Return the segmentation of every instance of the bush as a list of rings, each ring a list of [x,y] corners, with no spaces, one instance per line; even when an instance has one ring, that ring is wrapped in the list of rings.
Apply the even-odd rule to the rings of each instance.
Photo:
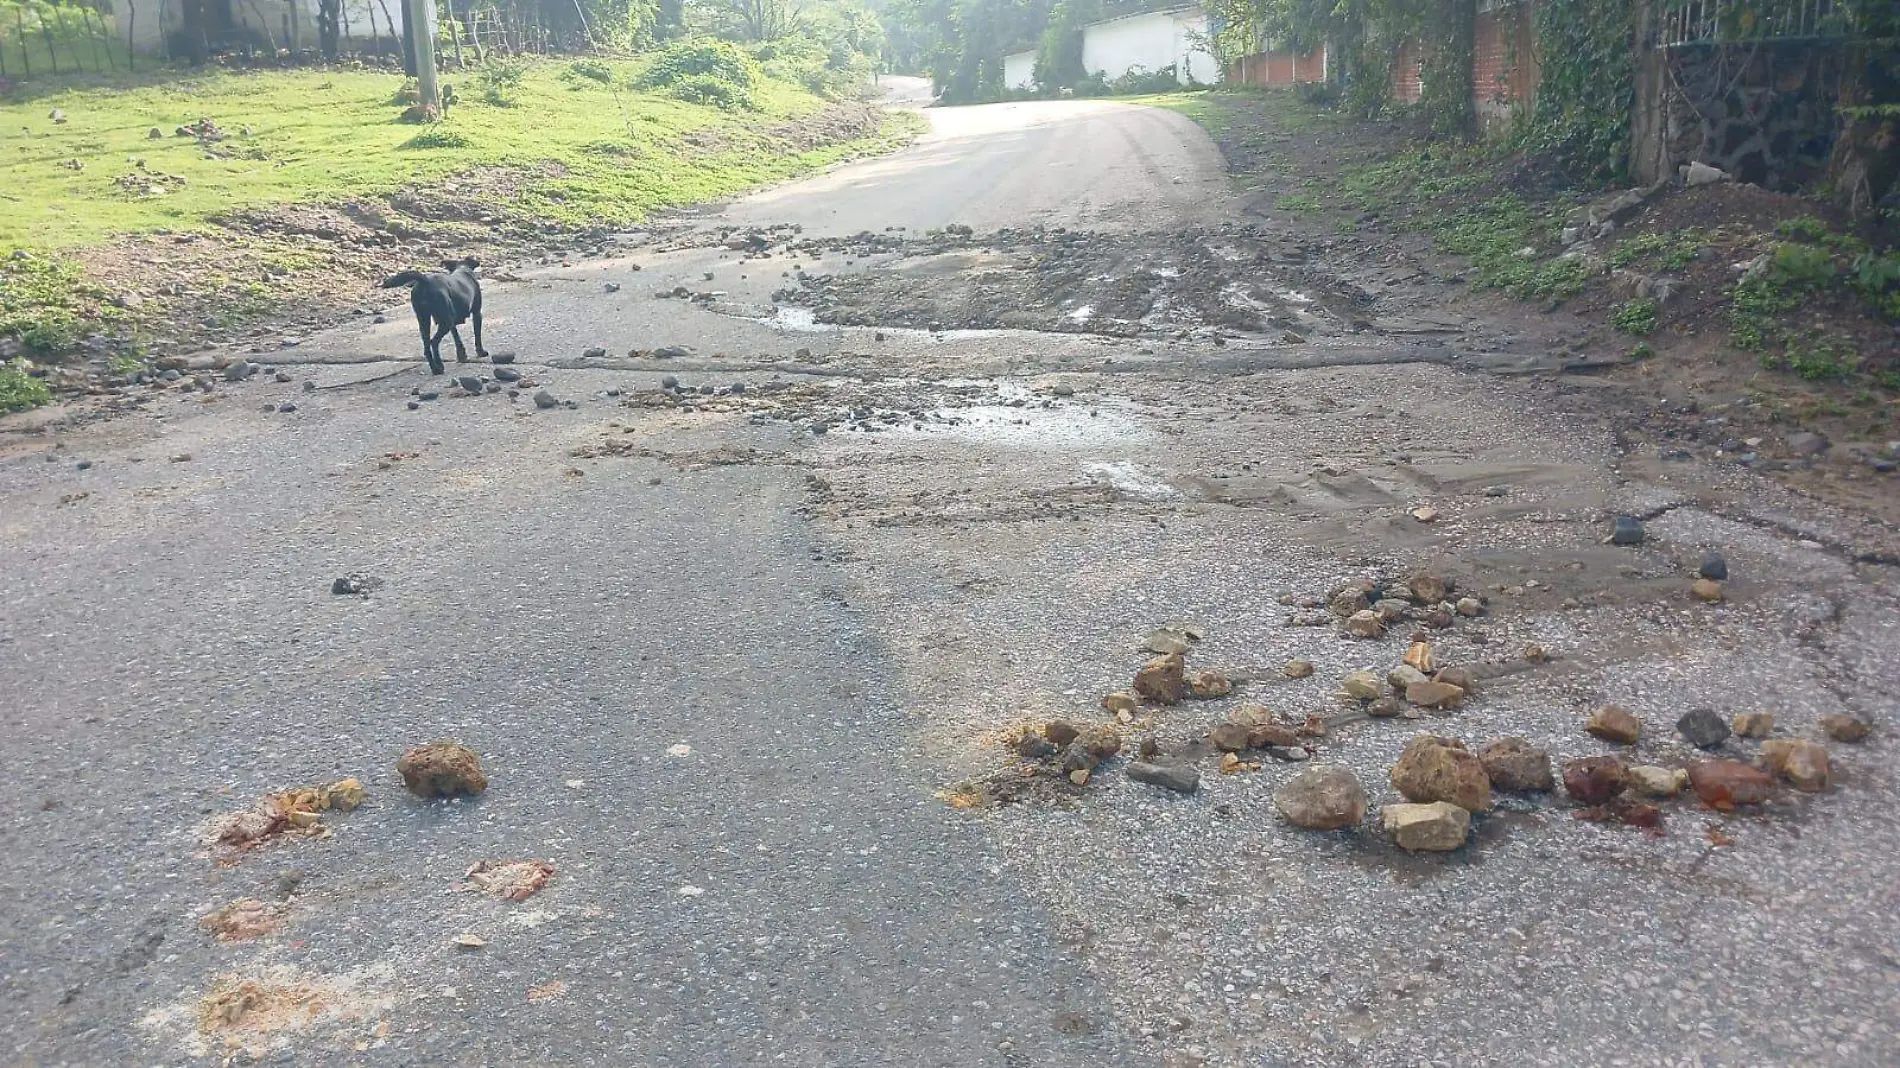
[[[1116,95],[1131,95],[1174,92],[1182,88],[1174,65],[1153,71],[1136,64],[1121,75],[1107,82],[1109,90]]]
[[[604,85],[612,84],[614,76],[613,68],[601,59],[583,58],[570,62],[562,73],[563,78],[571,82],[591,81]]]
[[[724,41],[705,39],[676,43],[663,50],[648,69],[636,82],[636,88],[668,89],[692,79],[707,78],[749,91],[760,82],[761,73],[757,63],[737,46]]]
[[[483,89],[483,98],[489,105],[500,107],[511,107],[517,102],[516,93],[519,89],[525,76],[526,66],[518,61],[496,59],[489,62],[479,71],[477,78]]]
[[[670,92],[677,98],[689,103],[715,106],[726,111],[753,110],[754,102],[748,89],[709,75],[693,75],[681,79],[670,86]]]
[[[1616,309],[1611,316],[1611,323],[1614,328],[1624,333],[1635,335],[1647,335],[1656,329],[1658,318],[1658,303],[1650,299],[1639,299],[1627,302]]]
[[[48,403],[51,399],[50,389],[43,381],[11,368],[0,368],[0,413],[22,411]]]
[[[462,149],[470,146],[471,142],[469,138],[459,132],[438,126],[420,132],[401,145],[405,149]]]
[[[106,302],[107,295],[102,289],[85,281],[77,264],[69,259],[36,255],[0,260],[0,338],[17,338],[27,351],[46,354],[58,353],[75,347],[83,337],[121,318],[123,313]]]

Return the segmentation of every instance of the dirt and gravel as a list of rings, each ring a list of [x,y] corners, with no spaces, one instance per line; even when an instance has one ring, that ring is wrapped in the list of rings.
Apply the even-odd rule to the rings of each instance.
[[[269,1055],[293,1063],[567,1059],[623,1063],[1033,1065],[1887,1064],[1900,1056],[1900,954],[1889,921],[1900,838],[1891,663],[1900,644],[1894,528],[1697,449],[1646,445],[1622,386],[1530,340],[1542,326],[1472,316],[1432,330],[1432,289],[1369,284],[1404,263],[1345,265],[1334,236],[1205,218],[1237,203],[1185,119],[1110,105],[1051,103],[954,113],[912,150],[690,219],[684,232],[601,259],[519,267],[489,290],[491,346],[513,362],[462,366],[475,391],[421,375],[407,323],[357,321],[258,359],[262,372],[162,382],[114,419],[10,420],[0,476],[10,568],[0,572],[0,651],[21,704],[3,726],[20,770],[0,783],[14,854],[73,863],[3,873],[7,1048],[28,1061]],[[1830,782],[1723,813],[1685,793],[1607,811],[1561,790],[1492,793],[1488,811],[1408,824],[1413,846],[1469,823],[1461,848],[1408,852],[1385,831],[1394,764],[1416,734],[1545,750],[1553,763],[1617,754],[1657,784],[1710,757],[1787,761],[1793,740],[1827,746]],[[441,737],[480,753],[480,797],[422,802],[386,772],[328,836],[285,836],[218,868],[188,826],[295,782],[332,783]],[[993,165],[990,139],[1050,189],[955,217],[944,192]],[[1063,198],[1065,145],[1107,128],[1132,148],[1074,177],[1108,212]],[[455,891],[501,857],[555,872],[524,902]],[[1116,699],[1157,654],[1181,649],[1187,701]],[[1691,709],[1775,715],[1702,750],[1677,728]],[[233,902],[281,927],[228,944],[196,925]],[[1345,769],[1363,788],[1304,800],[1283,792],[1311,767]],[[176,827],[92,818],[106,789],[117,807],[181,810]],[[1634,745],[1584,730],[1606,704],[1637,721]],[[1402,663],[1445,687],[1373,696]],[[1839,716],[1870,725],[1865,739],[1838,740]],[[1229,754],[1233,723],[1266,744]],[[332,594],[339,574],[379,583]]]

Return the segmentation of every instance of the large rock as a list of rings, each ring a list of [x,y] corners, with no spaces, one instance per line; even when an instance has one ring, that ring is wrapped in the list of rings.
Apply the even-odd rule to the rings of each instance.
[[[1452,584],[1445,579],[1427,571],[1420,571],[1408,581],[1407,586],[1416,600],[1423,604],[1437,604],[1445,600],[1452,589]]]
[[[1348,697],[1359,700],[1371,700],[1382,696],[1385,691],[1384,685],[1374,672],[1367,670],[1359,670],[1347,674],[1341,681],[1341,692]]]
[[[1546,750],[1532,746],[1527,739],[1520,737],[1504,737],[1491,742],[1482,748],[1478,755],[1493,788],[1508,791],[1550,791],[1555,785],[1551,762]]]
[[[1776,739],[1762,742],[1760,753],[1764,767],[1790,782],[1803,792],[1822,792],[1829,786],[1830,769],[1829,754],[1825,747],[1815,742],[1797,739]]]
[[[1429,708],[1455,708],[1462,704],[1466,691],[1461,687],[1435,680],[1412,682],[1405,688],[1405,696],[1408,701],[1416,705]]]
[[[1194,793],[1198,788],[1201,773],[1190,765],[1163,765],[1137,761],[1128,764],[1126,770],[1128,776],[1136,781],[1185,794]]]
[[[1482,762],[1457,740],[1430,735],[1418,735],[1410,741],[1389,774],[1392,785],[1410,801],[1424,803],[1445,801],[1471,811],[1487,811],[1491,804],[1491,784]]]
[[[1687,768],[1691,785],[1700,799],[1710,807],[1720,810],[1728,810],[1740,805],[1759,804],[1773,795],[1775,777],[1767,772],[1734,760],[1712,759],[1695,762]]]
[[[1447,851],[1456,849],[1463,845],[1469,828],[1471,814],[1462,807],[1446,802],[1436,802],[1427,804],[1398,804],[1385,806],[1381,811],[1382,824],[1398,846],[1409,851]]]
[[[1700,708],[1689,711],[1677,721],[1677,730],[1687,740],[1698,748],[1711,749],[1718,747],[1726,741],[1731,733],[1729,725],[1712,709]]]
[[[408,789],[418,796],[428,798],[476,795],[486,791],[487,781],[476,752],[458,743],[444,741],[413,748],[404,753],[397,763],[397,769]]]
[[[1623,792],[1628,786],[1627,769],[1622,760],[1613,756],[1599,756],[1570,761],[1564,766],[1563,781],[1567,792],[1579,803],[1587,805],[1602,805]]]
[[[1366,610],[1355,613],[1346,619],[1344,626],[1346,633],[1354,637],[1364,639],[1375,639],[1383,636],[1385,627],[1381,617],[1375,612]]]
[[[1251,741],[1251,729],[1247,724],[1229,722],[1216,727],[1209,733],[1208,743],[1217,750],[1231,753],[1240,752],[1253,747]]]
[[[1138,670],[1133,679],[1133,689],[1143,699],[1156,704],[1167,705],[1179,704],[1188,695],[1184,660],[1180,654],[1168,654],[1149,661]]]
[[[1775,720],[1772,712],[1765,711],[1742,712],[1733,717],[1732,728],[1735,735],[1743,738],[1754,739],[1767,738],[1773,731]]]
[[[1185,677],[1189,691],[1194,698],[1203,700],[1223,698],[1232,694],[1234,687],[1233,681],[1227,676],[1219,672],[1202,670]]]
[[[1630,745],[1635,744],[1641,736],[1642,724],[1635,716],[1619,706],[1607,705],[1596,710],[1587,720],[1584,729],[1593,736],[1619,744]]]
[[[1301,772],[1273,794],[1274,804],[1288,820],[1299,827],[1317,830],[1333,830],[1356,825],[1365,817],[1368,795],[1352,770],[1341,766],[1317,766]]]

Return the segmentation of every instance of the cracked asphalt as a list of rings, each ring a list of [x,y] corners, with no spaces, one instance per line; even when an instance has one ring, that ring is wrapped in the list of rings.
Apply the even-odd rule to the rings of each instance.
[[[1295,348],[1231,339],[815,327],[772,306],[795,272],[897,269],[847,246],[750,259],[722,246],[723,228],[800,224],[807,239],[895,227],[1060,225],[1127,232],[1204,225],[1231,209],[1217,154],[1180,116],[1110,103],[1070,102],[933,111],[934,132],[912,149],[628,236],[614,256],[491,270],[488,341],[535,384],[520,395],[462,396],[416,364],[411,322],[361,320],[267,354],[249,382],[159,393],[130,413],[0,422],[0,669],[5,676],[0,887],[0,1061],[22,1064],[1048,1065],[1884,1065],[1900,1061],[1900,828],[1892,739],[1900,602],[1880,525],[1800,499],[1744,470],[1621,450],[1598,385],[1444,346],[1370,337]],[[1452,716],[1352,723],[1319,742],[1319,760],[1353,767],[1380,805],[1390,763],[1413,732],[1527,737],[1560,759],[1612,751],[1579,728],[1596,704],[1619,702],[1647,723],[1637,756],[1670,765],[1694,755],[1668,729],[1688,707],[1775,710],[1780,735],[1812,737],[1819,716],[1850,711],[1875,723],[1868,743],[1834,747],[1836,786],[1729,817],[1671,801],[1662,836],[1575,820],[1560,799],[1523,798],[1480,820],[1472,844],[1446,857],[1399,854],[1367,826],[1318,835],[1283,824],[1269,800],[1289,769],[1205,775],[1198,795],[1161,794],[1108,768],[1066,801],[970,811],[949,804],[966,784],[1010,766],[1004,733],[1052,717],[1107,723],[1099,695],[1125,686],[1149,629],[1179,619],[1206,629],[1191,661],[1250,676],[1234,699],[1146,714],[1136,728],[1184,759],[1234,707],[1330,713],[1340,674],[1397,663],[1410,627],[1372,643],[1292,624],[1286,601],[1424,566],[1490,598],[1488,615],[1433,637],[1440,660],[1483,669],[1483,688]],[[279,841],[218,865],[201,826],[271,790],[352,775],[369,785],[367,805],[328,817],[331,837]],[[475,801],[424,803],[404,794],[392,768],[403,747],[447,736],[481,752],[492,785]],[[545,890],[518,904],[457,891],[466,868],[484,858],[546,858],[557,870]],[[202,1020],[199,1000],[237,978],[296,994],[293,1010],[235,1027]],[[243,896],[283,908],[281,930],[241,944],[215,943],[196,918]],[[1721,606],[1693,604],[1685,576],[1706,547],[1724,551],[1734,574]],[[1601,544],[1616,512],[1652,516],[1643,546]],[[365,598],[329,593],[349,571],[385,580]],[[1312,679],[1277,678],[1296,655],[1319,665]],[[675,286],[718,292],[704,302],[658,297]],[[576,406],[536,410],[533,388]],[[664,378],[714,393],[660,394]]]

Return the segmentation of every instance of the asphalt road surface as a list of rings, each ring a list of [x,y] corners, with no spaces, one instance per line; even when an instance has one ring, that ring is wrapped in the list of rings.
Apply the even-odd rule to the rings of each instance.
[[[1117,104],[1066,102],[932,110],[933,132],[909,150],[691,216],[708,241],[632,238],[612,256],[493,272],[488,335],[557,406],[428,379],[403,315],[345,326],[270,355],[251,381],[167,393],[135,415],[49,424],[0,438],[0,997],[0,1060],[10,1064],[739,1065],[1890,1064],[1900,1057],[1900,949],[1891,922],[1900,834],[1889,736],[1899,603],[1889,569],[1855,559],[1865,525],[1791,500],[1751,474],[1621,456],[1577,387],[1487,377],[1372,348],[1285,352],[1068,334],[823,329],[769,311],[790,270],[902,269],[843,249],[738,257],[718,227],[797,223],[810,235],[944,226],[1150,228],[1218,219],[1227,189],[1213,148],[1180,116]],[[1583,822],[1539,799],[1484,817],[1476,842],[1449,858],[1399,855],[1368,826],[1319,836],[1281,823],[1269,798],[1290,772],[1205,773],[1199,795],[1161,794],[1110,769],[1064,802],[969,811],[949,802],[1006,763],[1004,731],[1055,715],[1100,722],[1099,694],[1124,686],[1152,626],[1187,618],[1207,629],[1195,661],[1252,673],[1242,698],[1282,711],[1325,710],[1344,670],[1397,662],[1405,634],[1370,644],[1284,623],[1283,596],[1430,563],[1492,597],[1488,616],[1437,637],[1442,655],[1496,668],[1472,707],[1448,719],[1359,723],[1325,740],[1323,759],[1356,768],[1379,805],[1389,762],[1413,731],[1527,735],[1562,759],[1607,749],[1575,729],[1582,710],[1615,699],[1648,721],[1643,760],[1687,760],[1668,728],[1688,705],[1776,708],[1785,734],[1843,710],[1875,720],[1873,740],[1836,751],[1837,788],[1732,819],[1673,802],[1664,837]],[[219,864],[204,824],[273,790],[349,776],[368,784],[365,806],[326,817],[328,837],[287,837]],[[408,797],[392,768],[406,746],[454,738],[481,752],[491,785],[480,799],[441,804]],[[469,865],[483,859],[546,859],[555,875],[524,902],[462,890]],[[249,941],[216,942],[197,919],[241,897],[265,901],[282,926]],[[1720,545],[1736,574],[1725,605],[1688,602],[1681,558]],[[1165,747],[1183,753],[1229,710],[1220,703],[1143,716]],[[1652,541],[1634,550],[1600,544],[1610,511],[1650,514]],[[656,297],[676,285],[719,290],[710,305]],[[330,592],[348,572],[382,581],[365,597]],[[1294,655],[1320,665],[1310,681],[1274,681]],[[648,405],[667,377],[708,391]],[[672,360],[620,353],[677,344],[693,350]],[[1431,529],[1408,517],[1423,498],[1443,513]],[[1534,641],[1555,654],[1527,668],[1517,652]]]

